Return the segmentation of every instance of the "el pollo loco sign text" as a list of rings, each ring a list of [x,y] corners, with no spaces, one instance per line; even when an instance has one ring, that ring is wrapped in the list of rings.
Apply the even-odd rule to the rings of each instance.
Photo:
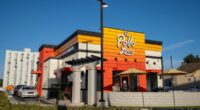
[[[120,50],[119,54],[123,54],[129,56],[133,54],[135,52],[131,49],[130,48],[134,46],[135,46],[135,42],[132,41],[132,36],[128,36],[128,32],[124,32],[124,34],[119,34],[117,38],[117,46]]]

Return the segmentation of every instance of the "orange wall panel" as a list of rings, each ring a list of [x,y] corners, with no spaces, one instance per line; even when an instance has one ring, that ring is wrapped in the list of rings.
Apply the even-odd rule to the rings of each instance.
[[[162,50],[162,45],[158,45],[150,44],[146,44],[145,46],[146,50],[154,51],[158,51],[161,52]]]
[[[81,43],[87,41],[92,41],[88,43],[92,44],[96,44],[100,45],[100,37],[93,36],[79,35],[78,36],[78,42]]]
[[[142,75],[137,76],[139,77],[139,91],[146,91],[147,89],[147,83],[146,78],[146,74]]]
[[[108,87],[107,88],[103,90],[112,90],[112,88],[108,88],[112,85],[112,71],[115,70],[119,70],[124,71],[132,67],[133,68],[134,68],[145,71],[145,51],[146,47],[145,42],[145,38],[143,33],[131,32],[126,33],[126,31],[108,28],[104,28],[104,58],[108,60],[104,62],[105,73],[104,78],[105,78],[104,83],[104,87]],[[133,54],[131,55],[120,54],[121,49],[126,46],[128,46],[130,47],[125,49],[129,51],[129,50],[133,51]],[[147,77],[143,76],[140,76],[141,79],[140,84],[145,84],[140,87],[144,87],[145,90],[146,88],[146,80],[143,80]],[[118,37],[120,34],[124,34],[125,38],[120,40],[122,41],[123,40],[125,42],[120,42],[118,45]],[[128,43],[131,45],[123,45],[123,43],[129,44]],[[134,43],[136,45],[132,46],[130,46]],[[115,60],[117,57],[117,61]],[[126,59],[127,61],[124,60]],[[131,38],[132,36],[132,40]]]
[[[145,41],[144,34],[142,33],[132,32],[128,32],[121,30],[108,28],[104,28],[104,58],[116,57],[125,58],[129,59],[130,58],[136,58],[135,55],[138,55],[145,56]],[[129,45],[122,45],[125,43],[129,44],[130,47],[125,50],[131,51],[129,50],[133,51],[133,54],[128,56],[123,54],[120,54],[120,51],[125,47]],[[118,42],[119,37],[122,41],[119,43]],[[123,35],[124,35],[124,38],[118,36]],[[129,43],[133,43],[134,46],[130,46],[131,44]]]
[[[77,35],[77,36],[73,38],[69,41],[64,44],[64,45],[59,48],[55,50],[55,56],[59,55],[60,54],[65,51],[65,50],[69,48],[77,43],[82,43],[86,41],[92,41],[88,43],[91,44],[96,44],[100,45],[100,37],[94,36],[81,35]]]
[[[104,76],[104,91],[112,91],[112,68],[103,68],[105,69]]]
[[[45,47],[40,51],[39,56],[39,60],[38,71],[41,71],[42,73],[42,75],[41,73],[38,77],[38,81],[37,88],[36,86],[39,95],[41,96],[42,94],[42,87],[43,77],[43,68],[45,60],[49,58],[50,57],[54,57],[55,56],[54,51],[54,49],[53,48],[49,48]]]

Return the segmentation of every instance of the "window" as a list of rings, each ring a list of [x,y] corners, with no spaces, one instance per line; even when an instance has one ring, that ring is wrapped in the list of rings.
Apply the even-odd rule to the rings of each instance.
[[[131,82],[130,86],[130,90],[131,92],[138,91],[138,79],[137,75],[133,74],[135,75],[131,75],[130,78],[130,84]]]
[[[113,77],[112,76],[113,85],[119,85],[120,83],[120,77],[116,74],[118,74],[122,71],[113,71],[112,75]]]
[[[23,90],[34,90],[34,88],[32,87],[26,86],[28,87],[23,87]],[[26,83],[26,82],[25,81],[25,83]]]

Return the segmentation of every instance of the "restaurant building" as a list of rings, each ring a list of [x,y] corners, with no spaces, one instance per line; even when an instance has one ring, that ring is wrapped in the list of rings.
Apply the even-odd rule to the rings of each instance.
[[[83,102],[89,105],[93,105],[96,104],[97,91],[100,91],[100,86],[101,77],[100,64],[101,48],[100,43],[101,37],[100,33],[96,32],[87,31],[81,30],[77,30],[65,40],[58,45],[43,44],[39,49],[40,56],[39,54],[38,70],[31,73],[37,74],[38,78],[37,89],[41,97],[50,98],[51,88],[58,86],[63,91],[71,92],[71,100],[73,104],[79,104]],[[117,91],[119,92],[123,91],[124,92],[128,91],[133,92],[144,91],[156,91],[163,86],[161,74],[162,68],[162,42],[158,41],[150,40],[145,39],[145,34],[141,32],[137,32],[113,28],[108,27],[104,27],[103,53],[104,55],[104,91],[107,92]],[[129,69],[133,69],[145,72],[145,74],[129,74],[117,75],[120,73]],[[116,90],[115,87],[120,88]]]

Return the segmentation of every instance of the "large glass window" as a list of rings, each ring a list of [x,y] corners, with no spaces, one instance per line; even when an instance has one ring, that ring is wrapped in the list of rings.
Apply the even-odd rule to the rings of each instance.
[[[112,75],[113,75],[112,79],[114,87],[115,85],[119,85],[120,83],[120,76],[116,74],[118,74],[122,71],[113,71]]]

